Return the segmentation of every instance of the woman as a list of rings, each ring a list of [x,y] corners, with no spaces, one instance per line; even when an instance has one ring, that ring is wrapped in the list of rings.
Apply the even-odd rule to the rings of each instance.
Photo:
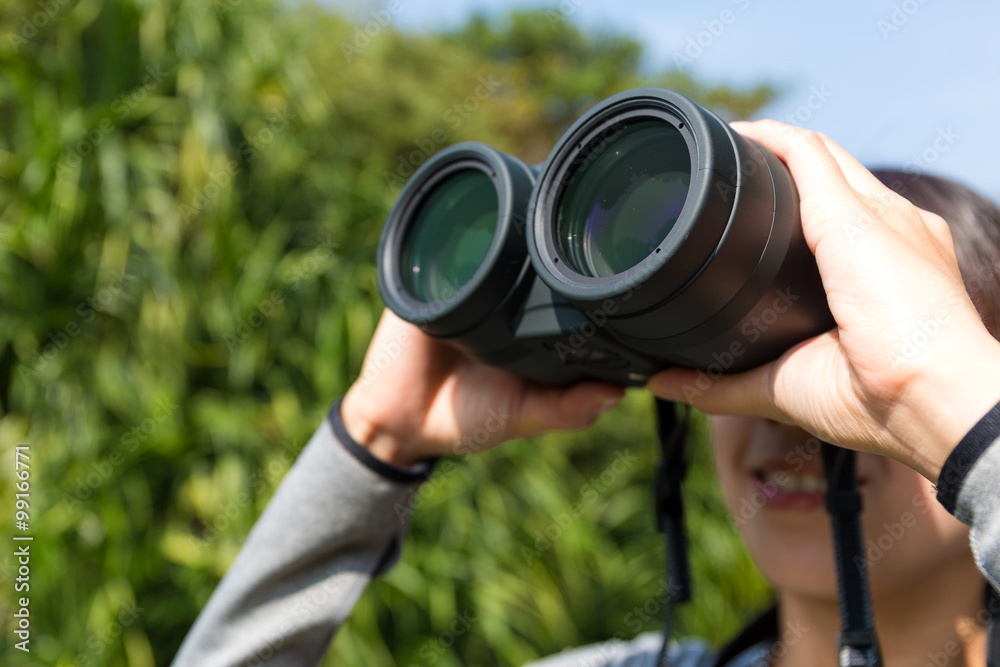
[[[892,191],[838,146],[814,133],[772,122],[733,124],[738,131],[767,146],[789,166],[800,192],[804,235],[816,257],[838,329],[795,346],[775,362],[739,375],[721,377],[706,388],[690,370],[672,369],[653,377],[648,388],[660,397],[687,401],[704,412],[738,416],[713,418],[719,476],[732,509],[748,494],[767,492],[769,502],[740,526],[754,557],[779,591],[778,616],[807,628],[792,642],[769,636],[725,664],[748,665],[759,657],[779,665],[835,665],[833,636],[839,625],[828,524],[819,506],[818,458],[810,452],[808,434],[867,453],[859,459],[867,537],[890,529],[900,546],[869,554],[875,612],[886,665],[984,665],[984,632],[976,614],[982,604],[983,573],[995,580],[1000,569],[1000,516],[993,519],[1000,494],[991,489],[990,478],[1000,466],[1000,406],[1000,344],[989,334],[963,284],[949,227],[940,216],[920,210]],[[424,477],[429,459],[454,452],[462,438],[492,420],[484,447],[550,429],[583,428],[622,399],[622,389],[593,381],[567,389],[541,388],[469,359],[386,313],[376,331],[361,375],[301,455],[182,646],[176,665],[314,665],[372,576],[383,573],[395,559],[407,522],[398,511]],[[543,665],[655,664],[658,638],[646,635],[629,644],[579,649],[543,661]],[[715,664],[703,646],[689,644],[674,650],[675,664]],[[947,506],[972,527],[975,558],[968,548],[968,529],[948,514]],[[914,337],[922,324],[934,333]],[[995,304],[982,312],[992,319]]]
[[[936,664],[931,656],[944,656],[948,661],[939,664],[985,664],[984,581],[969,547],[968,527],[953,517],[935,498],[936,491],[930,481],[904,463],[865,452],[857,457],[858,476],[865,507],[862,516],[877,632],[886,664],[913,665]],[[831,639],[840,627],[832,539],[823,503],[825,486],[817,439],[799,428],[755,417],[713,416],[712,421],[713,447],[720,486],[732,511],[745,506],[744,497],[765,508],[754,515],[736,514],[736,523],[757,565],[778,592],[779,629],[797,625],[811,630],[779,646],[783,658],[775,664],[834,664]],[[993,338],[1000,338],[1000,276],[1000,209],[964,188],[933,177],[887,171],[875,173],[882,182],[922,208],[939,214],[949,221],[966,287]],[[896,346],[897,361],[919,353],[921,345],[950,314],[946,314],[917,329]]]

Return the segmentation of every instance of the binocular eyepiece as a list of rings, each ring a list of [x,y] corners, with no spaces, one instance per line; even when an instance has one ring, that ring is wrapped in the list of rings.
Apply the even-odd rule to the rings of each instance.
[[[834,327],[816,265],[802,235],[797,191],[787,168],[767,149],[736,133],[719,117],[671,89],[648,87],[618,93],[588,111],[563,135],[543,165],[533,167],[481,143],[459,143],[432,156],[406,183],[386,222],[378,253],[378,281],[385,304],[403,319],[491,364],[547,384],[565,384],[590,377],[627,385],[642,384],[654,372],[671,364],[703,369],[711,375],[744,370],[775,359],[794,344]]]

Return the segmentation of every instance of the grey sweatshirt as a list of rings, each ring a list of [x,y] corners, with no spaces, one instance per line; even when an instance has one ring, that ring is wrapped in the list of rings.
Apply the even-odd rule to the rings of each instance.
[[[191,629],[173,662],[174,667],[307,666],[318,665],[338,627],[344,622],[371,579],[386,572],[396,561],[408,527],[406,507],[426,474],[426,467],[407,471],[379,462],[349,438],[335,413],[312,437],[270,501],[234,562]],[[990,429],[979,428],[979,448],[959,447],[966,456],[948,458],[954,469],[945,506],[971,527],[970,539],[977,563],[987,579],[996,585],[1000,576],[1000,490],[995,483],[1000,475],[1000,427],[984,439]],[[611,642],[569,650],[533,664],[537,667],[654,667],[662,640],[660,633],[646,633],[629,642]],[[672,645],[671,664],[679,667],[712,665],[714,655],[703,642],[692,640]],[[768,654],[769,645],[761,642],[728,664],[732,667],[749,667]]]

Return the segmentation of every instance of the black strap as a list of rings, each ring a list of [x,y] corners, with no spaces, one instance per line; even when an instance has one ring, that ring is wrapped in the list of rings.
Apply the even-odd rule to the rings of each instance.
[[[668,586],[667,597],[664,604],[664,640],[658,661],[659,667],[665,667],[669,664],[668,653],[674,605],[691,600],[691,584],[688,554],[688,544],[685,526],[682,487],[688,468],[688,461],[685,447],[688,428],[686,406],[681,404],[679,410],[675,403],[656,399],[656,405],[658,434],[662,455],[659,463],[655,487],[656,512],[658,529],[664,534],[666,550],[666,565]]]
[[[842,627],[855,629],[850,635],[838,634],[838,662],[842,665],[882,665],[873,623],[867,580],[867,569],[863,554],[855,548],[861,544],[859,513],[862,506],[860,495],[857,491],[853,452],[823,443],[823,459],[828,485],[827,504],[833,526]],[[721,667],[743,652],[762,641],[778,639],[777,609],[773,605],[746,627],[720,651],[715,663],[716,667]],[[990,583],[986,583],[984,590],[984,607],[988,619],[986,653],[987,667],[1000,667],[1000,596]],[[849,524],[853,518],[855,539],[853,548],[841,540],[850,532],[845,530],[845,517]],[[845,572],[844,564],[854,564],[855,573]]]
[[[937,498],[950,513],[955,514],[958,496],[966,477],[983,453],[995,442],[1000,431],[1000,403],[996,403],[973,427],[962,439],[947,458],[941,470],[937,484]]]
[[[736,637],[731,640],[720,650],[713,663],[714,667],[723,667],[749,649],[765,641],[772,644],[778,640],[779,629],[777,606],[773,604],[742,629]]]
[[[838,584],[842,630],[837,636],[838,662],[841,667],[879,667],[883,664],[874,626],[860,518],[862,506],[855,470],[855,452],[823,443],[822,454],[827,485],[826,506],[831,518]]]
[[[388,480],[404,484],[420,483],[427,480],[438,458],[419,463],[408,469],[394,465],[377,458],[367,449],[355,441],[347,431],[342,419],[341,408],[343,397],[337,400],[328,413],[328,421],[339,443],[360,462],[375,473]]]
[[[987,659],[987,667],[1000,667],[1000,596],[988,581],[985,587],[984,604],[988,616],[986,655]]]

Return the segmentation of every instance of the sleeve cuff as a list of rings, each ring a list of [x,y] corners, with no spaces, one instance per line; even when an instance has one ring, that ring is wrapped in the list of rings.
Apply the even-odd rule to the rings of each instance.
[[[403,468],[386,462],[376,457],[367,449],[359,444],[349,435],[342,421],[341,408],[343,396],[334,403],[328,415],[328,420],[337,439],[349,453],[353,455],[358,461],[377,474],[386,479],[396,482],[408,484],[426,481],[434,467],[435,459],[418,463],[410,468]]]
[[[937,499],[950,513],[955,514],[959,495],[966,479],[972,469],[986,451],[1000,436],[1000,403],[997,403],[986,415],[981,418],[958,444],[945,461],[939,476],[937,487]]]

